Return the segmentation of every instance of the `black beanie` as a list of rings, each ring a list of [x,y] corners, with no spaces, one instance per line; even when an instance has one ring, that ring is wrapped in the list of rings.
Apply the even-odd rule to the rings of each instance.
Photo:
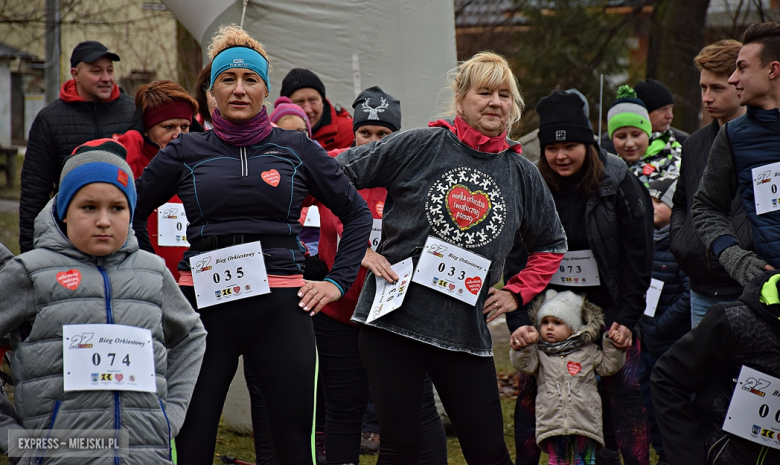
[[[360,126],[367,125],[377,125],[386,127],[395,133],[401,129],[401,112],[400,101],[385,92],[378,86],[374,86],[362,91],[351,106],[355,109],[353,119],[353,131],[357,131]]]
[[[280,96],[290,97],[295,91],[304,88],[312,88],[318,91],[324,101],[326,97],[324,85],[318,76],[308,69],[296,68],[290,71],[284,78],[282,82],[282,87],[280,92]]]
[[[557,90],[548,96],[541,99],[537,105],[536,110],[540,118],[540,123],[538,137],[542,149],[548,145],[559,142],[577,142],[587,144],[594,144],[594,135],[584,111],[584,103],[580,97],[573,93]]]
[[[638,98],[644,102],[649,113],[665,105],[674,104],[674,98],[669,88],[661,82],[653,79],[647,79],[644,81],[639,81],[634,88]]]

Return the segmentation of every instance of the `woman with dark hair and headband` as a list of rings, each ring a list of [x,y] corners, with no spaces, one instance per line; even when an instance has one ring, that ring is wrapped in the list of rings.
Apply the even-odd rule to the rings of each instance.
[[[241,355],[257,379],[268,413],[276,459],[282,464],[314,463],[313,433],[317,356],[311,317],[347,292],[355,278],[369,238],[371,217],[364,201],[324,150],[302,134],[272,127],[263,103],[269,92],[267,59],[263,47],[237,26],[222,26],[214,38],[209,52],[212,59],[211,88],[218,106],[213,115],[214,130],[198,134],[187,134],[172,141],[150,162],[138,183],[139,198],[136,231],[145,234],[145,220],[152,210],[176,193],[183,202],[189,223],[187,231],[191,247],[180,264],[180,288],[193,306],[197,309],[208,332],[206,353],[187,416],[181,431],[175,431],[181,464],[208,464],[213,462],[217,429],[227,391]],[[304,199],[311,194],[335,212],[345,228],[335,262],[324,281],[304,281],[302,277],[304,258],[298,236],[301,226],[298,220]]]

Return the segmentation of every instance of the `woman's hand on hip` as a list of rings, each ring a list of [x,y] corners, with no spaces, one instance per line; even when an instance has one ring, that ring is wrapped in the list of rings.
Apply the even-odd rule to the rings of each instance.
[[[395,272],[391,269],[391,265],[387,259],[382,255],[377,253],[369,247],[366,251],[366,253],[361,263],[362,266],[370,270],[373,274],[382,278],[391,283],[395,283],[399,278]]]
[[[314,316],[317,313],[326,305],[337,300],[341,297],[341,293],[337,287],[333,283],[326,281],[305,281],[305,284],[299,289],[298,296],[300,299],[299,306],[305,311],[309,311],[310,316]]]
[[[613,343],[616,348],[622,349],[626,349],[632,346],[633,341],[632,336],[632,331],[628,327],[621,325],[614,321],[609,330],[608,334]]]
[[[513,349],[518,350],[536,343],[539,341],[539,334],[534,326],[526,325],[528,326],[521,326],[513,332],[510,338],[510,344]]]
[[[491,288],[489,291],[489,296],[484,305],[483,310],[483,314],[494,312],[486,318],[489,323],[502,314],[514,311],[518,309],[517,301],[511,292]]]

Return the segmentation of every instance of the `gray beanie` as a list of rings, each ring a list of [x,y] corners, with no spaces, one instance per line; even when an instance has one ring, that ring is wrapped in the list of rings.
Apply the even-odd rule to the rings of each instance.
[[[584,298],[570,291],[564,291],[559,293],[554,290],[548,290],[545,294],[545,300],[540,309],[537,316],[537,326],[540,326],[544,317],[551,316],[561,320],[575,333],[582,329],[584,325],[582,318],[582,310]]]

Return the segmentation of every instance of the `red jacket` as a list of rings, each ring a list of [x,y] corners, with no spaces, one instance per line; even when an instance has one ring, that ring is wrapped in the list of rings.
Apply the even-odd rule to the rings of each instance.
[[[118,139],[127,149],[128,154],[126,161],[131,168],[135,179],[138,179],[142,174],[144,169],[158,153],[159,149],[149,144],[145,143],[141,135],[136,130],[129,131]],[[188,247],[182,247],[168,246],[160,247],[157,242],[156,238],[158,234],[158,225],[157,208],[148,218],[147,223],[147,228],[152,245],[156,254],[165,260],[166,266],[178,283],[180,274],[177,267]],[[182,202],[176,195],[168,201],[181,204]]]
[[[324,205],[318,204],[320,215],[320,236],[318,254],[320,259],[324,261],[330,270],[334,262],[337,249],[337,238],[342,235],[343,226],[337,217]],[[354,311],[365,281],[368,269],[361,267],[356,280],[347,293],[340,299],[325,306],[321,311],[326,315],[341,322],[351,324],[350,319]],[[360,189],[358,192],[366,202],[374,219],[382,219],[384,206],[387,193],[385,188]],[[341,149],[328,152],[329,156],[334,157],[345,150]]]
[[[312,139],[316,140],[326,151],[338,149],[344,149],[350,147],[355,139],[352,117],[346,110],[342,109],[337,113],[335,108],[327,99],[326,101],[330,110],[330,123],[321,127],[313,134]]]

